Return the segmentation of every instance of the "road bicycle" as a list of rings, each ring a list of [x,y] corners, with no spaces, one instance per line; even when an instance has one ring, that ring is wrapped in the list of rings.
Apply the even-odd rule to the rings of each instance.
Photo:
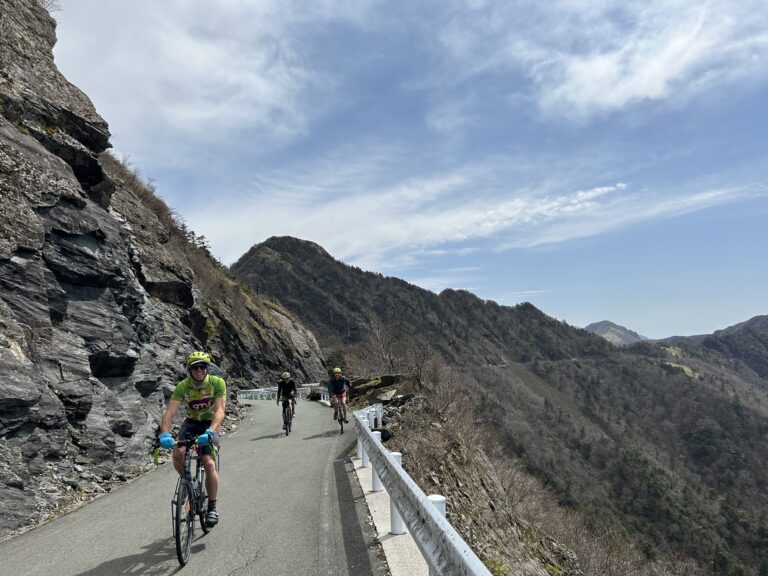
[[[342,398],[337,396],[336,411],[336,420],[338,421],[340,428],[340,434],[344,434],[344,416],[342,402]]]
[[[198,446],[197,437],[191,436],[175,442],[176,447],[185,447],[184,458],[184,470],[183,475],[179,477],[172,502],[172,522],[178,560],[181,566],[185,566],[189,558],[192,542],[194,538],[196,517],[198,517],[203,534],[207,534],[213,527],[206,524],[207,504],[207,497],[205,483],[206,475],[202,460],[201,447]],[[212,456],[216,462],[217,471],[219,464],[217,447],[212,445]],[[194,476],[192,474],[192,459],[195,459]]]
[[[282,411],[285,432],[286,436],[289,435],[291,430],[293,417],[293,409],[291,400],[284,400],[283,403],[283,413]]]

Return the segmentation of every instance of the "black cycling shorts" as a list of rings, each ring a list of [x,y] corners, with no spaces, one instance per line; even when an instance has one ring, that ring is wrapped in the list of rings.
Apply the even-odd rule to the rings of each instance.
[[[205,433],[207,429],[211,427],[212,422],[209,420],[196,421],[196,420],[185,419],[182,423],[177,438],[179,440],[189,436],[196,437]],[[200,453],[204,455],[206,454],[210,455],[212,453],[210,445],[206,445],[199,447]],[[220,441],[219,434],[214,432],[213,444],[219,446]]]

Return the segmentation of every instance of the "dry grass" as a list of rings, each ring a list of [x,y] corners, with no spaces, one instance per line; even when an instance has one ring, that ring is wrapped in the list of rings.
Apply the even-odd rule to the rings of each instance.
[[[158,196],[155,185],[130,164],[128,159],[119,159],[108,151],[101,154],[100,161],[107,172],[115,177],[140,200],[143,206],[154,213],[160,222],[163,231],[169,235],[168,240],[186,257],[186,261],[193,273],[195,286],[203,293],[209,302],[221,302],[234,313],[230,317],[245,320],[253,316],[252,310],[257,309],[257,302],[252,296],[250,290],[233,277],[227,268],[215,259],[210,252],[203,236],[198,236],[186,226],[181,217]]]
[[[120,160],[109,150],[100,155],[99,161],[107,172],[115,176],[142,201],[143,205],[156,214],[166,231],[179,238],[184,238],[184,226],[181,220],[157,194],[155,185],[150,179],[143,176],[138,169],[133,168],[127,158]]]
[[[55,12],[60,11],[60,5],[58,0],[38,0],[38,4],[46,10],[51,14]]]

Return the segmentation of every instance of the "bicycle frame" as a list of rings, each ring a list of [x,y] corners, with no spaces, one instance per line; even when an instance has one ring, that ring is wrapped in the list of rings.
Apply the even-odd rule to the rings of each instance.
[[[208,526],[205,521],[205,517],[207,510],[207,498],[205,482],[205,470],[196,437],[189,437],[181,441],[176,441],[176,446],[185,448],[184,454],[183,473],[178,479],[172,503],[172,522],[178,560],[182,567],[187,563],[195,531],[195,516],[199,518],[201,528],[204,534],[209,532],[212,527]],[[213,456],[216,460],[216,466],[218,470],[218,458],[216,458],[216,447],[213,446]],[[192,458],[195,458],[195,475],[192,475]]]
[[[344,409],[342,403],[342,397],[338,395],[337,400],[337,404],[336,408],[337,414],[337,420],[340,426],[340,433],[343,434],[344,428]]]
[[[292,425],[293,413],[293,409],[292,400],[284,400],[282,410],[283,417],[283,421],[285,426],[285,431],[286,435],[289,435],[291,430]]]

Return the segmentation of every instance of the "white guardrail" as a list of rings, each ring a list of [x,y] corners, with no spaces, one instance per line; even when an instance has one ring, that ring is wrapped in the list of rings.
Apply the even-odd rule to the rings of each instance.
[[[277,387],[269,387],[267,388],[262,388],[242,390],[237,391],[238,400],[276,400]],[[301,399],[307,397],[310,392],[310,387],[299,387],[297,390],[297,399]],[[327,397],[327,391],[325,393]]]
[[[402,523],[404,521],[430,570],[430,575],[471,576],[491,576],[491,572],[487,569],[445,517],[445,497],[436,495],[427,496],[401,466],[401,454],[391,453],[381,444],[381,433],[372,431],[374,424],[382,422],[383,408],[380,403],[373,407],[354,412],[355,426],[358,441],[357,448],[363,467],[367,467],[369,462],[373,464],[372,491],[381,491],[383,485],[390,499],[391,534],[403,534]]]

